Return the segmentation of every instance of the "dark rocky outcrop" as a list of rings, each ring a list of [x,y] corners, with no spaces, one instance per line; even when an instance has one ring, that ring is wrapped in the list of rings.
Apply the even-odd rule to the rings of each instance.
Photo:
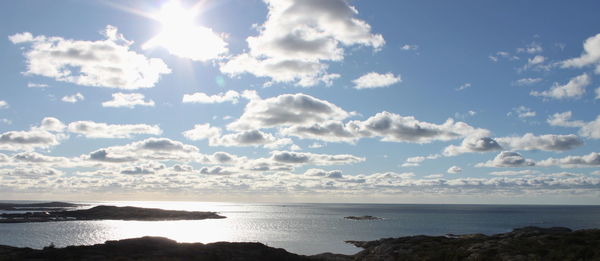
[[[600,230],[596,229],[573,231],[567,228],[550,228],[527,227],[515,229],[511,232],[488,236],[480,234],[439,236],[415,236],[396,238],[390,238],[364,242],[356,241],[347,242],[366,249],[353,256],[352,260],[516,260],[600,260]]]
[[[364,215],[366,216],[348,216],[344,217],[345,219],[354,220],[382,220],[382,218],[377,217],[369,215]]]
[[[128,207],[106,206],[101,205],[89,209],[66,211],[38,212],[33,212],[14,214],[1,214],[0,223],[17,223],[40,222],[65,221],[82,220],[130,220],[147,221],[170,220],[192,220],[211,219],[226,218],[213,212],[184,211],[156,209],[150,208]]]
[[[269,247],[259,243],[231,243],[223,242],[207,244],[195,243],[180,243],[164,238],[148,237],[113,241],[91,246],[72,246],[64,248],[47,247],[41,250],[0,246],[0,261],[11,260],[169,260],[209,260],[213,261],[226,260],[286,260],[295,261],[312,260],[341,261],[362,260],[371,261],[380,260],[384,261],[401,260],[507,260],[600,260],[600,230],[596,229],[573,231],[567,228],[550,228],[524,227],[507,233],[488,236],[480,234],[440,236],[414,236],[382,239],[373,241],[348,241],[364,250],[354,255],[346,255],[327,253],[311,256],[304,256],[290,253],[282,249]]]
[[[62,209],[71,208],[79,206],[83,206],[81,204],[77,204],[62,202],[48,202],[44,203],[27,203],[23,204],[13,203],[0,203],[0,210],[9,211],[42,211],[50,209]]]

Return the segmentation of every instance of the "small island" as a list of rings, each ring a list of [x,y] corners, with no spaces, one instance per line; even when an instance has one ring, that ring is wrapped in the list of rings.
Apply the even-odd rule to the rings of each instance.
[[[62,202],[48,202],[44,203],[0,203],[0,210],[7,211],[37,211],[58,210],[63,210],[80,206],[85,206],[82,204],[78,204]]]
[[[354,220],[383,220],[383,218],[381,218],[369,215],[364,215],[366,216],[348,216],[344,217],[345,219]]]
[[[93,220],[111,220],[150,221],[185,220],[219,219],[225,217],[213,212],[187,211],[171,210],[148,208],[107,206],[101,205],[89,209],[77,210],[43,211],[37,212],[15,213],[8,213],[0,214],[0,223],[19,223],[42,222],[70,221]]]

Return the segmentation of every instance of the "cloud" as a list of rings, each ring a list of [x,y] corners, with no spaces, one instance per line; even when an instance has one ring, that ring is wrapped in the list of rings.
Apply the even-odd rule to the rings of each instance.
[[[347,118],[351,114],[331,103],[302,93],[296,94],[286,94],[266,99],[253,98],[246,106],[244,112],[240,118],[226,126],[230,129],[235,130],[246,130],[295,125],[307,125],[330,120],[339,120]]]
[[[30,81],[27,85],[28,88],[46,88],[50,86],[46,84],[32,83]]]
[[[494,159],[483,163],[479,163],[474,166],[479,167],[521,167],[534,166],[535,162],[532,160],[524,158],[522,155],[516,152],[508,151],[503,151],[497,155]]]
[[[415,51],[419,49],[419,46],[418,45],[414,45],[406,44],[402,46],[401,45],[400,49],[406,51]]]
[[[305,176],[312,177],[321,177],[335,179],[339,179],[343,178],[342,172],[339,170],[335,170],[329,171],[321,169],[316,169],[312,168],[305,171],[303,175]]]
[[[69,159],[64,157],[57,157],[49,156],[37,153],[38,152],[24,152],[16,154],[11,157],[16,161],[30,163],[66,163],[70,160]]]
[[[79,101],[82,101],[86,98],[80,93],[76,93],[76,94],[68,96],[64,96],[61,100],[64,102],[73,103],[75,103]]]
[[[33,36],[27,32],[9,36],[9,40],[15,44],[31,43],[31,47],[24,53],[27,60],[27,68],[26,75],[37,75],[52,78],[58,81],[73,83],[79,85],[126,89],[131,90],[141,88],[148,88],[153,87],[159,79],[161,74],[167,74],[171,72],[167,66],[161,59],[153,58],[148,58],[143,55],[129,50],[132,43],[119,34],[116,27],[108,25],[102,33],[107,39],[96,41],[87,41],[66,39],[59,37]]]
[[[58,132],[62,132],[66,128],[65,124],[56,118],[52,117],[45,117],[41,122],[39,127],[35,127],[34,129],[44,130],[45,131]]]
[[[486,152],[501,150],[502,148],[497,141],[489,137],[482,136],[475,135],[464,138],[460,146],[452,145],[445,148],[442,155],[449,156],[454,156],[466,153],[479,152],[479,153]]]
[[[454,166],[450,167],[447,171],[447,173],[454,174],[456,174],[462,172],[462,168],[461,168],[458,166]]]
[[[595,167],[600,167],[600,153],[596,152],[590,152],[592,153],[582,156],[567,156],[563,158],[549,158],[545,160],[540,161],[536,164],[539,166],[558,166],[562,168],[572,168]]]
[[[357,157],[352,155],[346,154],[328,155],[330,154],[319,154],[303,152],[279,151],[274,151],[270,153],[272,155],[270,159],[277,163],[290,164],[303,164],[326,165],[337,165],[350,164],[365,161],[365,158]]]
[[[198,125],[194,125],[193,129],[185,131],[181,134],[185,137],[190,140],[198,140],[209,139],[213,137],[217,137],[221,135],[221,129],[217,127],[211,127],[210,124],[196,124]]]
[[[590,37],[584,42],[583,47],[584,51],[580,57],[569,59],[562,62],[562,68],[579,68],[592,65],[596,66],[595,72],[600,74],[600,34]]]
[[[240,95],[237,91],[230,90],[225,93],[221,93],[214,95],[210,96],[205,93],[199,92],[191,94],[184,94],[182,101],[184,103],[201,103],[210,104],[219,103],[230,102],[234,104],[238,103]]]
[[[145,96],[140,93],[122,93],[113,93],[112,96],[113,99],[102,103],[102,107],[113,107],[115,108],[124,107],[132,109],[136,106],[147,106],[154,107],[155,103],[153,100],[146,101],[144,100]]]
[[[56,169],[43,167],[31,167],[23,168],[19,167],[14,169],[0,169],[0,175],[10,177],[21,179],[40,179],[48,177],[54,177],[62,175],[64,173],[61,171]]]
[[[268,7],[267,20],[261,25],[257,27],[259,35],[247,37],[249,52],[234,57],[226,63],[221,64],[221,71],[233,76],[245,73],[250,73],[260,77],[268,77],[273,82],[293,83],[300,86],[313,86],[321,82],[330,85],[332,80],[340,76],[336,74],[327,73],[328,65],[322,62],[331,61],[342,61],[344,56],[344,47],[355,45],[370,46],[376,49],[381,48],[385,42],[382,36],[377,34],[372,34],[370,25],[354,16],[359,12],[343,0],[322,1],[318,0],[265,0]]]
[[[197,147],[166,138],[149,138],[144,140],[135,142],[121,146],[114,146],[97,150],[84,157],[88,160],[111,163],[119,163],[132,162],[140,160],[156,160],[191,161],[195,161],[203,157],[201,156]]]
[[[352,81],[355,84],[354,89],[370,89],[374,88],[387,87],[394,84],[401,82],[400,74],[396,76],[391,73],[381,74],[374,72],[370,72]]]
[[[526,86],[533,85],[542,81],[544,79],[540,78],[523,78],[514,82],[514,85],[521,86]]]
[[[517,115],[517,117],[522,119],[536,116],[536,112],[531,110],[530,108],[524,106],[520,106],[516,108],[513,108],[513,111],[506,114],[509,116],[513,114],[513,112]]]
[[[442,155],[438,154],[431,154],[433,155],[425,156],[420,156],[410,157],[405,160],[405,163],[402,164],[401,167],[413,167],[420,166],[421,163],[427,159],[436,159],[440,157]]]
[[[578,136],[573,134],[565,135],[552,135],[552,134],[537,136],[531,133],[527,133],[520,137],[506,137],[496,138],[496,140],[502,147],[513,150],[531,150],[554,151],[564,151],[573,149],[583,145],[583,141]]]
[[[0,109],[4,109],[9,108],[9,104],[5,101],[4,100],[0,100]]]
[[[532,42],[532,43],[526,45],[526,47],[522,48],[517,48],[517,52],[520,53],[525,52],[531,54],[539,53],[543,52],[543,48],[542,48],[541,44],[540,44],[536,42]]]
[[[499,171],[491,172],[488,174],[495,176],[506,176],[525,175],[530,175],[539,174],[542,172],[535,170],[519,170],[517,171],[513,170],[510,170],[506,171]]]
[[[571,127],[580,127],[579,134],[582,136],[589,138],[596,139],[600,139],[600,115],[597,116],[595,120],[588,122],[579,121],[579,120],[575,121],[571,121],[570,119],[572,115],[571,111],[566,111],[568,112],[558,113],[554,114],[548,118],[547,122],[552,126]]]
[[[600,87],[597,87],[595,91],[596,95],[595,99],[600,99]]]
[[[226,146],[228,147],[233,146],[264,146],[268,148],[279,148],[293,143],[292,140],[287,138],[283,139],[276,138],[272,134],[263,132],[259,130],[249,130],[236,133],[228,134],[218,137],[211,137],[209,140],[209,146]]]
[[[466,83],[462,85],[455,89],[457,91],[461,91],[471,87],[473,85],[470,83]]]
[[[134,135],[146,134],[151,135],[159,135],[163,133],[159,126],[155,125],[139,124],[113,124],[99,123],[91,121],[77,121],[75,122],[71,122],[68,126],[68,131],[85,136],[87,138],[130,138]]]
[[[556,99],[577,98],[581,98],[586,91],[585,87],[589,85],[592,81],[588,74],[583,74],[572,78],[566,85],[562,85],[555,83],[553,87],[548,90],[540,92],[534,91],[530,92],[530,95]]]
[[[11,131],[0,134],[0,150],[32,150],[38,148],[45,149],[59,144],[60,138],[57,136],[49,132],[41,130],[32,130],[28,131]]]

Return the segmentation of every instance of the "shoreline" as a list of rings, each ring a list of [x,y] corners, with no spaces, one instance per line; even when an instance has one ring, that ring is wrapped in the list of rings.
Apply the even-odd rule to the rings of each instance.
[[[151,260],[190,260],[311,260],[336,261],[357,260],[455,260],[592,260],[600,258],[600,229],[573,230],[562,227],[543,228],[537,227],[522,227],[507,233],[490,235],[472,234],[437,236],[428,236],[422,235],[382,239],[370,241],[346,241],[364,250],[352,255],[325,253],[307,256],[295,254],[281,248],[273,248],[257,242],[220,242],[204,244],[200,243],[180,243],[164,237],[146,237],[109,241],[102,244],[75,246],[57,248],[51,245],[40,250],[0,245],[0,260],[15,260],[36,258],[40,260],[76,260],[80,259],[97,260],[134,260],[138,259]]]

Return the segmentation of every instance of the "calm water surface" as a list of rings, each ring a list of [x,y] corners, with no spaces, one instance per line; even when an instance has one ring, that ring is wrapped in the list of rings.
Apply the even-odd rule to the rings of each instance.
[[[600,228],[600,206],[461,205],[347,204],[267,204],[180,202],[104,202],[109,205],[122,205],[182,210],[215,211],[227,217],[226,219],[189,221],[81,221],[11,224],[0,224],[0,244],[24,247],[41,248],[53,243],[57,246],[96,244],[111,240],[145,236],[158,236],[167,237],[180,242],[257,241],[273,247],[279,247],[295,253],[304,254],[313,254],[325,252],[352,254],[361,250],[343,242],[346,240],[372,240],[385,237],[393,237],[422,234],[433,235],[476,233],[492,234],[511,231],[514,227],[531,226],[565,226],[573,229],[592,228]],[[342,218],[350,215],[370,215],[385,218],[379,221],[353,221]]]

